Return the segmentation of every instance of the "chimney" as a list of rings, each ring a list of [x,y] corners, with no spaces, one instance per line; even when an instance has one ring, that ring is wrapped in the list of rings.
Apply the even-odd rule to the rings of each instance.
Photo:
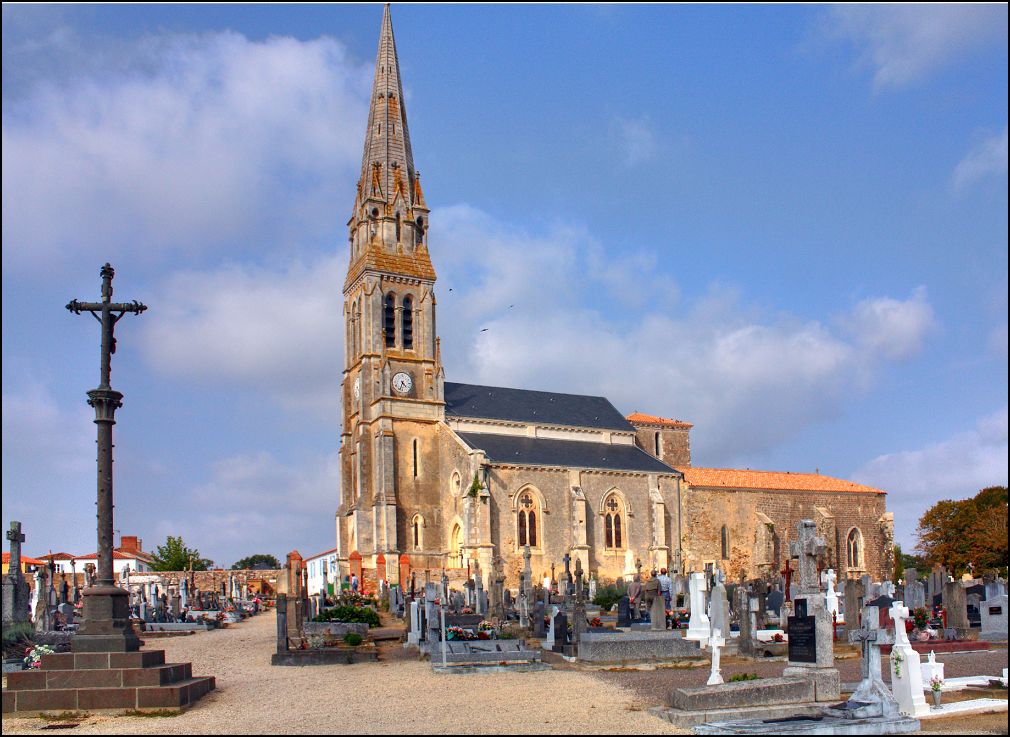
[[[136,536],[132,536],[122,535],[121,540],[120,551],[126,553],[134,553],[143,552],[141,547],[142,541]]]

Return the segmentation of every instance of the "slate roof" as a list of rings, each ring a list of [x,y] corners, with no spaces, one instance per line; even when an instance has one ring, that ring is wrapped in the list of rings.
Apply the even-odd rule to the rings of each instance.
[[[633,432],[634,428],[606,398],[600,397],[446,382],[444,383],[445,406],[447,416],[510,421],[529,424],[570,426]]]
[[[860,493],[885,494],[883,490],[845,480],[818,474],[707,468],[695,468],[683,468],[686,482],[692,486],[766,490],[847,492]]]
[[[671,474],[677,471],[634,445],[617,445],[604,443],[564,440],[493,434],[458,432],[459,437],[472,448],[483,450],[490,462],[537,466],[554,466]]]

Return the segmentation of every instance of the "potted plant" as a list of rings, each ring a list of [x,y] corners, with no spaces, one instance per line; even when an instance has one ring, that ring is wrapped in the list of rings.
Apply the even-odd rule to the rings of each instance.
[[[940,709],[942,689],[944,683],[943,679],[938,676],[933,676],[929,681],[934,708]]]

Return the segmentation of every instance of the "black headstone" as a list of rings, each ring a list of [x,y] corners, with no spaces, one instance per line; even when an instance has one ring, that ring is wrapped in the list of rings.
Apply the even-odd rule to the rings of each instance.
[[[794,604],[796,615],[788,617],[787,631],[788,635],[788,659],[793,662],[816,663],[816,620],[814,616],[807,616],[807,599],[797,599]]]
[[[778,615],[780,614],[781,607],[784,601],[784,592],[777,590],[773,590],[767,594],[766,601],[767,610],[771,611]]]
[[[631,623],[631,613],[630,598],[627,596],[622,596],[618,602],[618,610],[617,627],[630,627]]]
[[[532,618],[533,632],[533,636],[539,638],[544,638],[546,635],[545,610],[544,602],[539,600],[534,603]]]

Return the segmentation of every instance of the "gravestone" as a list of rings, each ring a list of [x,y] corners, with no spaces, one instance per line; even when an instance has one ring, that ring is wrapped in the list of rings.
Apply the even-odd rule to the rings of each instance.
[[[565,652],[565,647],[569,644],[568,621],[567,613],[563,611],[559,611],[555,616],[553,620],[554,626],[554,638],[553,651],[561,653]]]
[[[947,627],[958,630],[960,636],[969,626],[965,589],[960,581],[949,581],[944,584],[942,592],[944,608],[947,614]]]
[[[631,627],[632,617],[630,599],[628,596],[623,596],[618,601],[618,612],[616,625],[618,628]]]
[[[690,613],[689,626],[685,638],[703,643],[709,638],[711,629],[709,620],[706,611],[705,593],[707,589],[707,575],[703,572],[691,573],[689,584],[690,590]]]
[[[944,663],[935,661],[935,652],[930,651],[926,662],[920,662],[921,677],[924,688],[929,688],[931,685],[931,681],[935,678],[942,682],[944,679]]]
[[[1007,594],[1006,581],[998,577],[994,578],[988,577],[984,579],[985,591],[985,600],[998,598]]]
[[[867,606],[862,609],[862,620],[866,625],[848,634],[849,642],[860,645],[862,652],[861,666],[862,680],[848,701],[843,705],[846,712],[856,712],[863,716],[884,719],[893,719],[899,716],[898,703],[881,677],[881,645],[893,643],[893,637],[879,625],[880,617],[878,609],[872,606]]]
[[[850,634],[860,628],[860,612],[862,611],[863,591],[862,583],[858,580],[854,579],[850,579],[845,582],[844,595],[845,630],[847,635]]]
[[[785,599],[784,593],[780,589],[775,589],[767,593],[766,604],[766,610],[774,613],[776,617],[780,616],[781,608]]]
[[[751,597],[745,585],[738,585],[734,592],[734,608],[738,614],[739,626],[739,635],[738,646],[741,654],[747,656],[753,655],[755,651],[753,638],[754,634],[752,617],[751,604],[757,605],[757,597]]]
[[[57,611],[62,615],[65,626],[73,626],[75,623],[75,606],[69,602],[60,604]]]
[[[913,648],[907,637],[905,622],[909,615],[909,610],[898,600],[891,607],[889,611],[894,627],[894,643],[891,650],[890,665],[892,691],[899,705],[899,712],[908,716],[920,717],[930,713],[924,698],[920,655]]]
[[[920,608],[926,606],[926,591],[923,583],[914,579],[910,579],[905,581],[904,588],[904,603],[910,610]]]
[[[718,685],[724,683],[721,673],[720,664],[722,647],[725,646],[725,640],[722,636],[721,630],[714,627],[707,643],[711,649],[711,664],[710,675],[706,685]]]
[[[556,620],[560,610],[557,606],[551,606],[549,613],[549,621],[544,643],[544,648],[553,650],[554,647],[557,640],[556,634],[557,630],[557,625]]]
[[[25,536],[21,531],[21,522],[12,520],[10,530],[5,534],[10,546],[9,572],[3,576],[2,585],[2,623],[5,628],[13,624],[28,622],[30,618],[31,608],[29,586],[23,574],[22,565],[21,545],[25,540]]]
[[[542,639],[546,635],[545,616],[545,605],[543,601],[536,600],[533,607],[532,617],[533,637]]]
[[[666,619],[665,598],[658,592],[654,595],[650,609],[650,630],[666,630],[667,621]]]
[[[840,675],[834,667],[833,643],[834,635],[833,623],[825,602],[825,595],[821,593],[817,568],[818,557],[824,555],[827,549],[823,539],[816,535],[816,523],[812,520],[803,520],[798,523],[798,540],[790,544],[790,555],[799,559],[799,583],[797,589],[798,596],[794,601],[794,614],[788,618],[789,662],[783,673],[783,677],[799,677],[813,681],[815,686],[815,697],[817,701],[831,701],[839,699],[840,687]]]
[[[999,596],[989,599],[980,603],[981,630],[980,635],[981,640],[1006,640],[1008,636],[1008,626],[1007,607],[1008,597],[1005,593]]]
[[[714,630],[718,630],[723,633],[730,633],[730,613],[725,585],[721,582],[715,585],[710,598],[709,611],[710,627]]]

